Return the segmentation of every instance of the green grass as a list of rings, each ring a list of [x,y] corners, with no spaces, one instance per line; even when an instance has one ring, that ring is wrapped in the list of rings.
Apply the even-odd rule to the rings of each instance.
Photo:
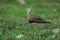
[[[43,1],[36,0],[38,1],[34,0],[33,1],[27,0],[27,3],[24,5],[20,4],[17,2],[1,3],[0,4],[2,7],[1,9],[0,7],[0,40],[57,40],[57,38],[60,38],[60,34],[59,33],[57,34],[52,33],[52,30],[55,28],[60,28],[60,4],[56,2],[52,2],[48,1],[50,2],[46,1],[48,2],[41,0]],[[46,24],[41,24],[35,23],[37,24],[31,24],[27,22],[26,15],[27,17],[26,12],[26,8],[30,8],[28,7],[32,8],[34,14],[35,13],[37,15],[38,15],[42,18],[46,20],[48,19],[49,20],[52,22],[50,25]],[[18,39],[14,37],[17,35],[20,35],[18,34],[22,34],[25,36],[21,38]],[[57,7],[57,11],[54,11],[54,9],[56,9]],[[56,38],[56,36],[57,36],[57,37]]]

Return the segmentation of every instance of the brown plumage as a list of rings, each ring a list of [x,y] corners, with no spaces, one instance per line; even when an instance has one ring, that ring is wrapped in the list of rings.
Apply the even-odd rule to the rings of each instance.
[[[32,11],[29,7],[27,10],[27,19],[29,23],[51,23],[47,21],[45,21],[43,19],[36,15],[32,14]]]

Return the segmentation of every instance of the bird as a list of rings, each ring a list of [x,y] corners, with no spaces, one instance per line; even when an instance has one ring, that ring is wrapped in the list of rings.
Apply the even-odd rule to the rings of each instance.
[[[26,9],[27,13],[27,19],[28,23],[51,23],[49,22],[44,20],[40,17],[32,13],[32,9],[30,8],[28,8]]]

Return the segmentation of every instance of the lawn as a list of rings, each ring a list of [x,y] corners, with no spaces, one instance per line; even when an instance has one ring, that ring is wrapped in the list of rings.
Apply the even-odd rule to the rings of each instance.
[[[31,0],[33,1],[29,0],[26,0],[26,4],[24,5],[21,4],[16,1],[11,2],[7,3],[0,2],[0,40],[58,40],[60,37],[60,33],[56,33],[56,34],[52,32],[55,28],[60,28],[60,5],[59,0],[52,1],[52,0],[51,1],[45,0],[46,1],[42,0],[38,1],[40,0]],[[39,23],[32,23],[32,24],[27,22],[26,16],[27,18],[26,10],[27,8],[31,8],[34,15],[35,14],[39,16],[45,20],[51,21],[51,24],[45,24],[41,23],[43,24]],[[20,38],[16,38],[17,35],[22,35],[24,36]]]

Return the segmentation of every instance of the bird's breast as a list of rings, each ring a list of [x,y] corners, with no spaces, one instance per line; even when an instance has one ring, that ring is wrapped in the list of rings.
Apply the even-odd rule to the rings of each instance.
[[[27,17],[28,22],[33,22],[34,20],[34,18],[30,16]]]

